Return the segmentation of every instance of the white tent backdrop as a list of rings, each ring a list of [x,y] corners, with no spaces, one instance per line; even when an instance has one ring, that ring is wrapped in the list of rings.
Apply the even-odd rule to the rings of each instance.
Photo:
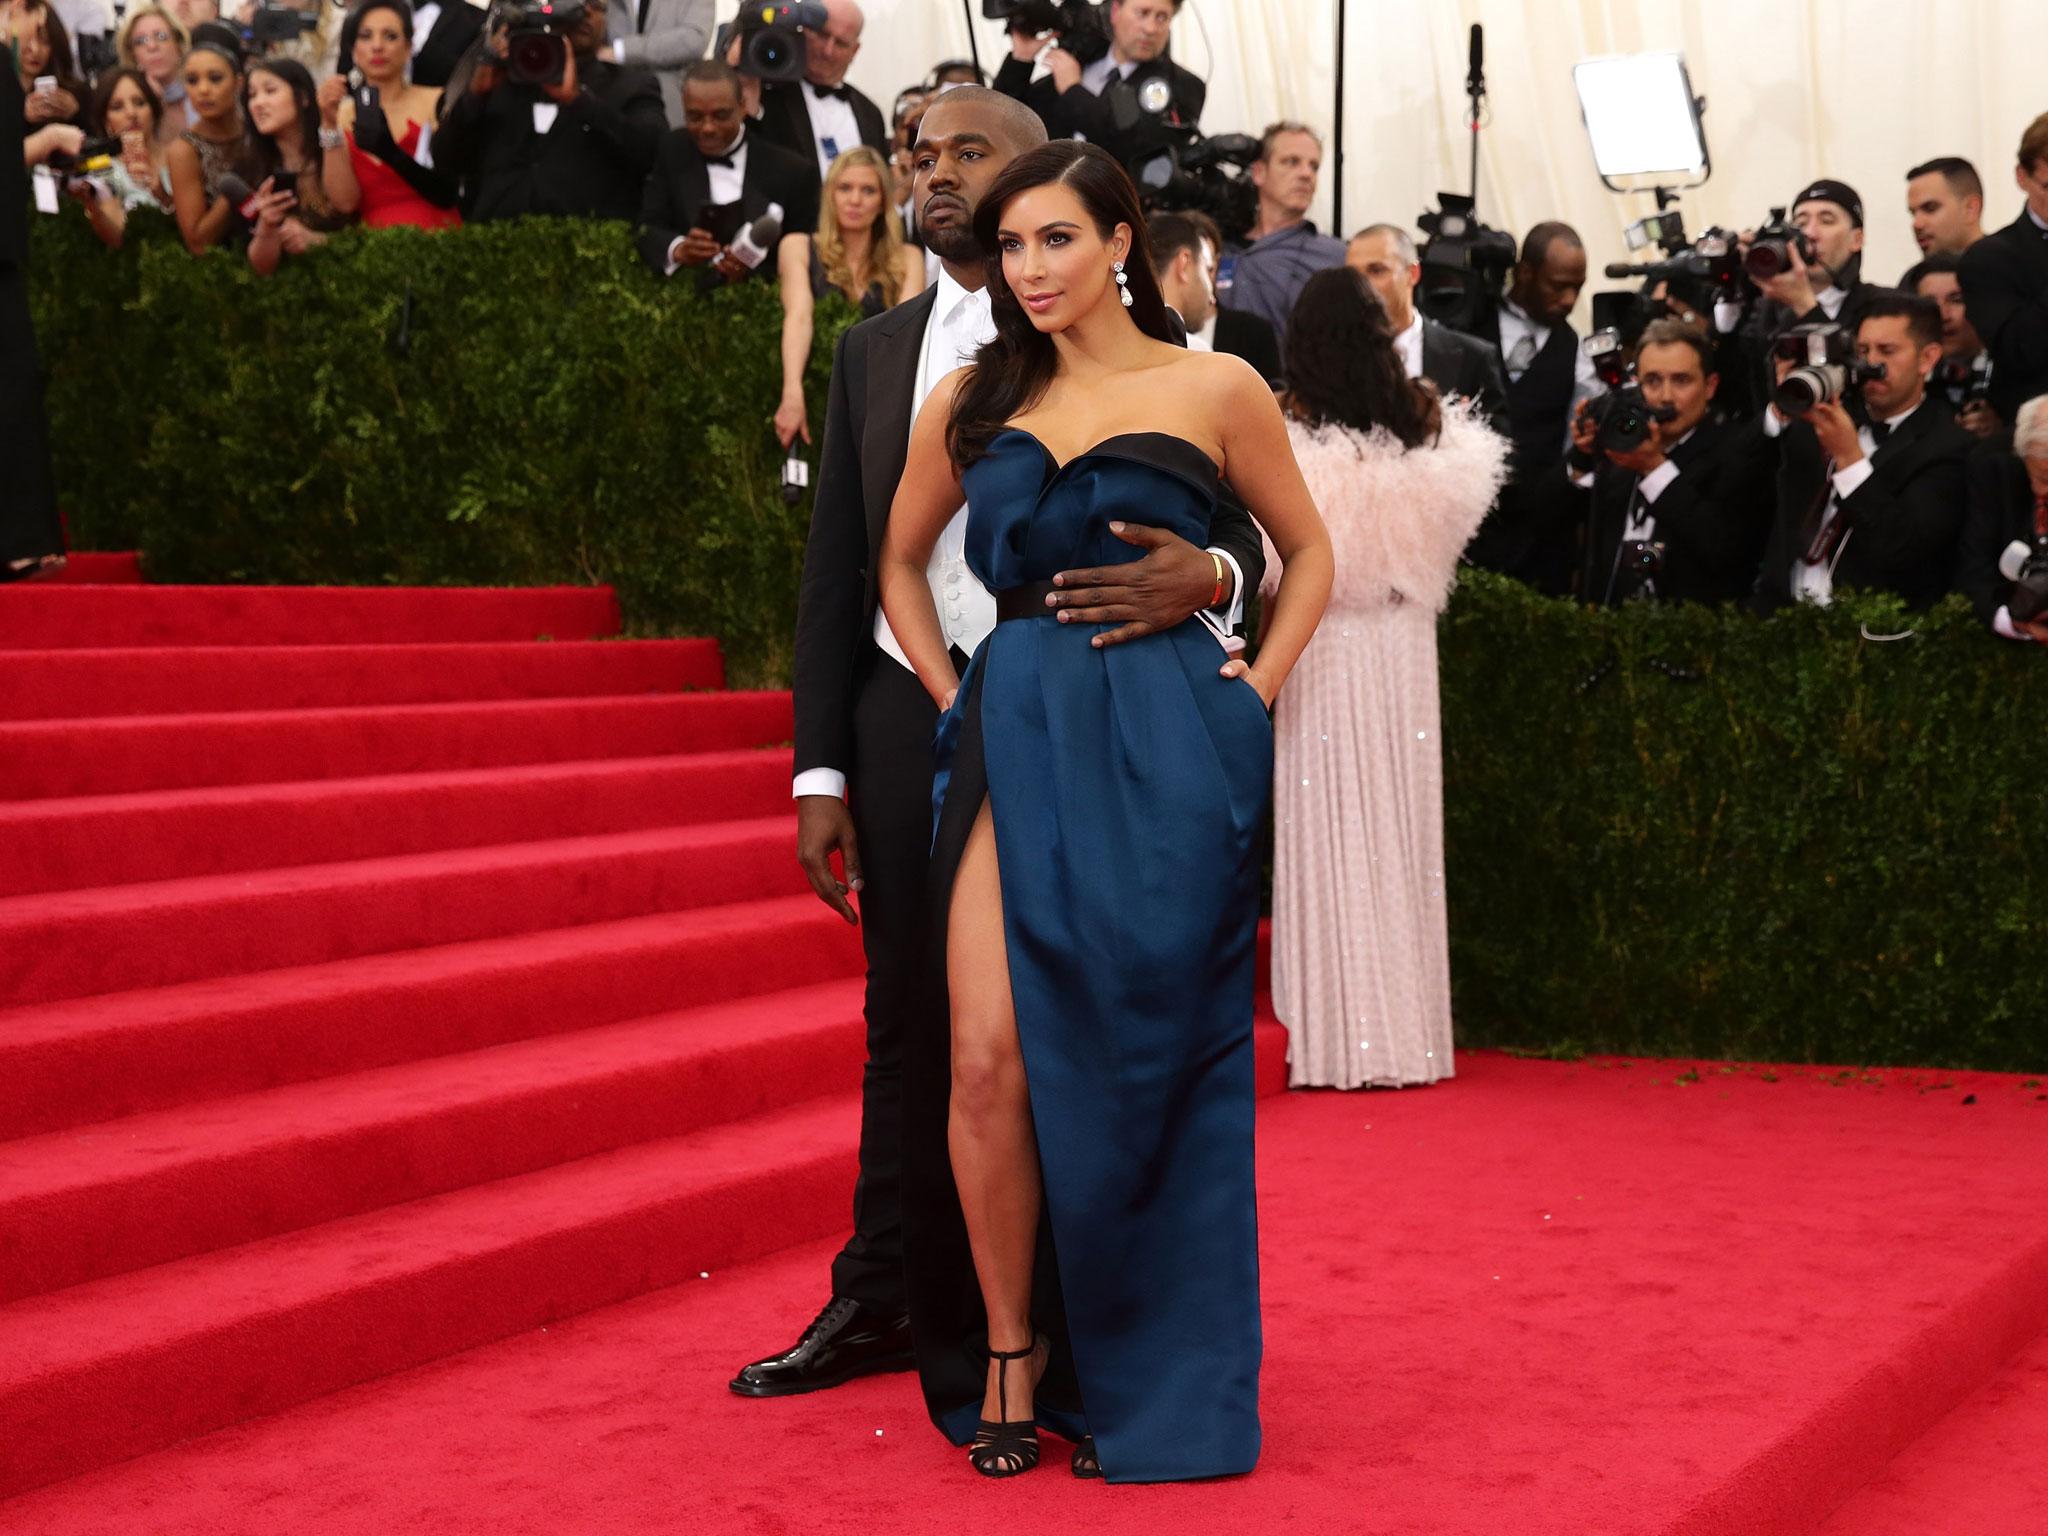
[[[1628,259],[1621,231],[1653,206],[1648,194],[1618,198],[1599,182],[1578,111],[1570,67],[1585,56],[1676,49],[1685,53],[1695,91],[1707,98],[1706,132],[1715,167],[1711,181],[1682,200],[1688,228],[1752,226],[1814,176],[1831,175],[1856,187],[1867,205],[1866,275],[1890,283],[1917,257],[1904,210],[1903,172],[1925,158],[1957,153],[1975,162],[1987,181],[1987,228],[2011,221],[2021,204],[2011,173],[2021,129],[2048,105],[2048,4],[2041,0],[1392,0],[1341,0],[1347,13],[1343,234],[1380,219],[1410,226],[1441,190],[1465,191],[1468,179],[1464,84],[1468,24],[1483,24],[1490,101],[1480,160],[1480,216],[1518,235],[1540,219],[1564,218],[1586,237],[1597,289],[1601,263]],[[1203,123],[1208,132],[1256,131],[1276,117],[1302,118],[1328,135],[1333,121],[1337,0],[1185,0],[1174,33],[1174,58],[1210,82]],[[851,80],[884,106],[940,58],[968,53],[967,7],[958,0],[864,0],[868,22]],[[971,0],[984,66],[992,70],[1008,48],[999,25],[979,20],[980,0]],[[1316,219],[1330,228],[1329,160]]]

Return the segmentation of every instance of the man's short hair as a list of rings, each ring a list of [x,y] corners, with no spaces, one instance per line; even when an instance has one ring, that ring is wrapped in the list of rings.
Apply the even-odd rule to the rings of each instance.
[[[2014,453],[2021,457],[2048,456],[2048,394],[2032,398],[2020,405],[2016,413],[2013,446]]]
[[[738,71],[720,59],[707,58],[695,61],[684,70],[681,77],[681,85],[724,85],[730,88],[738,100],[742,92],[741,78]]]
[[[1683,345],[1692,349],[1700,364],[1703,377],[1718,372],[1713,346],[1702,327],[1673,317],[1660,317],[1646,325],[1638,341],[1637,355],[1646,347],[1664,345]]]
[[[1148,219],[1147,229],[1155,272],[1163,274],[1182,250],[1196,251],[1198,261],[1200,244],[1206,240],[1214,251],[1222,251],[1222,239],[1218,225],[1206,214],[1191,210],[1157,212]]]
[[[1876,289],[1867,303],[1858,326],[1874,319],[1904,319],[1907,323],[1909,333],[1917,346],[1939,346],[1942,340],[1942,322],[1940,309],[1934,300],[1899,290]]]
[[[1906,176],[1908,183],[1925,175],[1941,175],[1952,192],[1959,197],[1976,197],[1981,201],[1984,194],[1981,178],[1971,161],[1958,157],[1951,156],[1932,159],[1909,170]]]
[[[2030,171],[2037,163],[2048,160],[2048,112],[2044,112],[2033,120],[2022,134],[2018,152],[2018,166]]]
[[[1277,138],[1287,134],[1303,134],[1313,138],[1319,151],[1324,147],[1322,136],[1304,122],[1293,120],[1280,120],[1268,125],[1261,134],[1258,158],[1262,163],[1269,160]]]
[[[1413,267],[1419,260],[1419,252],[1412,237],[1406,229],[1401,226],[1389,223],[1377,223],[1362,228],[1351,237],[1351,242],[1377,235],[1387,237],[1393,244],[1398,257],[1404,266]]]
[[[1960,275],[1960,256],[1952,252],[1939,251],[1930,253],[1906,271],[1899,283],[1900,290],[1909,293],[1917,293],[1919,284],[1926,276],[1942,274]]]
[[[1542,267],[1552,244],[1562,241],[1571,249],[1583,249],[1583,241],[1574,228],[1560,221],[1545,221],[1534,226],[1527,234],[1522,245],[1519,259],[1522,264],[1533,269]]]
[[[926,108],[926,117],[933,110],[943,106],[950,110],[964,104],[984,108],[995,117],[1000,135],[1010,147],[1020,152],[1048,142],[1048,135],[1044,123],[1034,110],[1019,100],[985,86],[961,83],[933,96]]]

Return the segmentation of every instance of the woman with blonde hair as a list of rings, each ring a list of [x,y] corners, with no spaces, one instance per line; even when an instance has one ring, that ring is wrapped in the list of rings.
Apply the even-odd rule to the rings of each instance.
[[[922,291],[925,274],[921,254],[905,241],[898,216],[889,199],[890,170],[880,152],[864,145],[842,152],[830,165],[823,185],[818,228],[813,242],[812,285],[816,298],[835,289],[871,317]]]
[[[160,143],[167,145],[176,141],[190,124],[183,78],[183,62],[190,40],[184,24],[154,0],[147,0],[126,10],[116,34],[116,47],[121,66],[141,72],[162,106],[157,130]]]

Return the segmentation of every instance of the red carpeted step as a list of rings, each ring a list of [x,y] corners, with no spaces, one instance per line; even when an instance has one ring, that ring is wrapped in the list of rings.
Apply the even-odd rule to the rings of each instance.
[[[350,706],[665,693],[722,688],[724,671],[716,642],[702,639],[411,645],[229,646],[13,651],[0,669],[0,719],[53,719],[326,708]]]
[[[193,980],[801,892],[807,887],[793,854],[788,818],[781,817],[535,842],[0,899],[0,999],[19,1005],[168,985]]]
[[[143,579],[140,557],[137,552],[93,552],[71,551],[63,568],[52,574],[36,578],[37,582],[54,582],[66,584],[108,584],[131,585],[140,583]]]
[[[406,643],[598,639],[618,633],[620,612],[610,587],[498,588],[341,588],[335,587],[50,585],[15,583],[0,591],[0,647],[19,648]]]
[[[724,1125],[21,1301],[0,1310],[0,1423],[10,1430],[0,1466],[0,1497],[460,1350],[739,1262],[841,1227],[854,1174],[859,1095],[849,1092]]]
[[[726,752],[251,786],[232,786],[0,804],[0,896],[82,888],[421,851],[787,814],[791,755],[786,749],[746,749]]]
[[[787,743],[793,734],[790,695],[765,692],[473,703],[0,723],[0,799],[57,798],[234,784],[258,784],[722,750]]]
[[[0,1011],[0,1139],[32,1135],[291,1083],[619,1022],[687,1005],[704,1005],[863,974],[859,934],[807,893],[798,897],[718,906]]]
[[[194,1105],[0,1145],[0,1304],[662,1137],[682,1135],[815,1097],[859,1088],[865,1052],[861,980],[853,979],[658,1015],[609,1026]]]

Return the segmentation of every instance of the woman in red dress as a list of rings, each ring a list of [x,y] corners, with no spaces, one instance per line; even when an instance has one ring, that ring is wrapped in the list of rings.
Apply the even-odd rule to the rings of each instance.
[[[370,0],[351,13],[341,28],[340,55],[360,73],[365,87],[376,89],[380,111],[370,114],[359,109],[360,90],[341,103],[340,125],[348,135],[350,156],[362,194],[361,224],[373,228],[406,225],[433,229],[460,224],[454,178],[433,168],[431,149],[432,127],[438,115],[441,90],[411,83],[408,78],[413,44],[413,13],[407,0]],[[339,82],[328,89],[346,88]]]

